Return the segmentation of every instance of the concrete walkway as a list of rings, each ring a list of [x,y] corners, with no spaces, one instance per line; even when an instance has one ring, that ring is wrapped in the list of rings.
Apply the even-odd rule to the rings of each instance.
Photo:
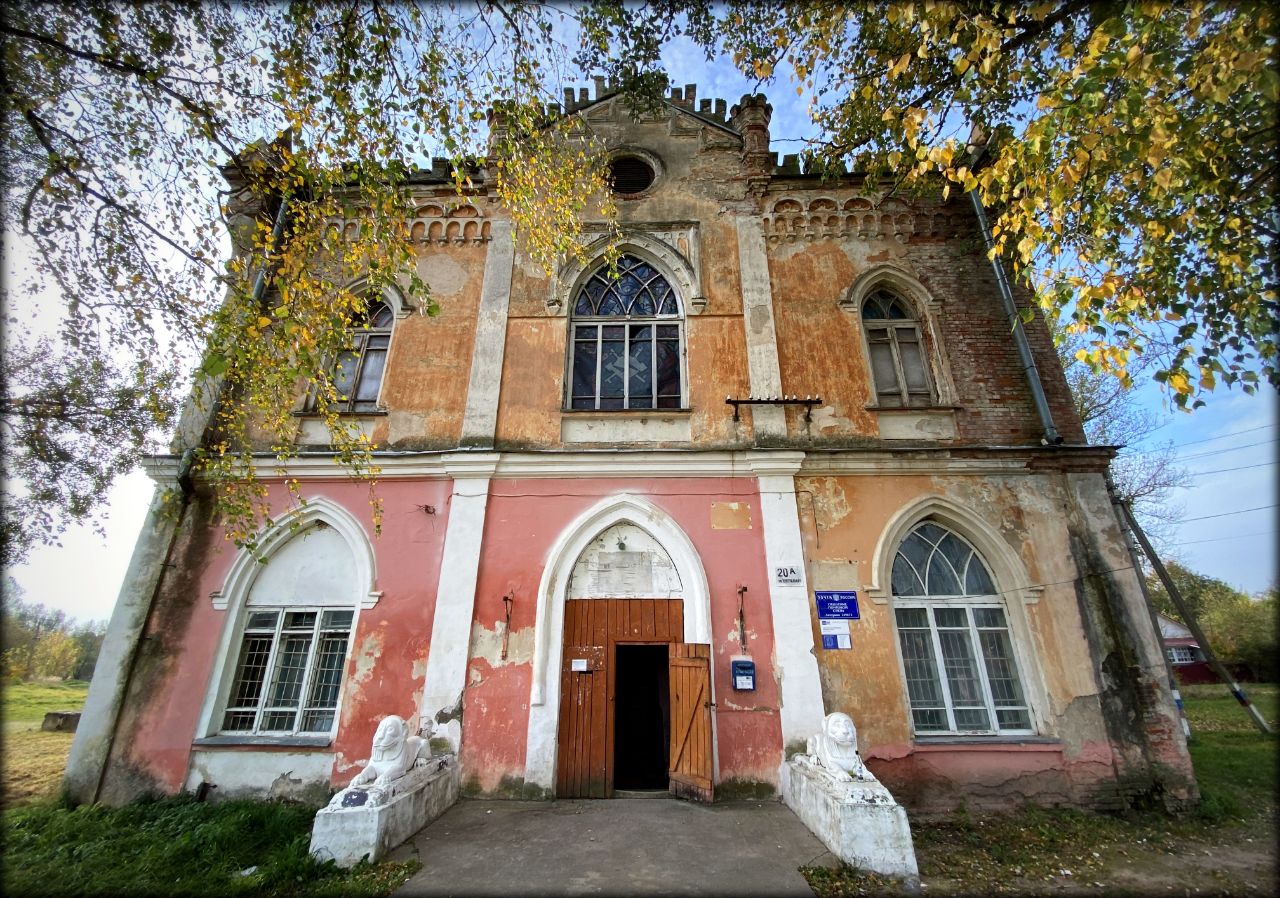
[[[811,898],[813,894],[797,867],[808,864],[836,865],[837,861],[784,804],[776,801],[738,801],[701,805],[670,799],[563,800],[544,802],[463,800],[391,854],[392,860],[418,859],[424,866],[394,894],[398,896],[595,895],[669,894],[793,896]]]

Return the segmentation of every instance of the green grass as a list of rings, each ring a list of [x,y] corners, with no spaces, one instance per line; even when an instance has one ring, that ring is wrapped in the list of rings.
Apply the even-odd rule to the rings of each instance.
[[[47,711],[81,710],[87,695],[89,683],[83,681],[35,682],[7,681],[3,687],[3,699],[0,705],[0,715],[7,724],[41,723]]]
[[[217,895],[384,896],[401,885],[418,866],[414,863],[363,864],[341,871],[332,862],[318,863],[307,854],[314,808],[292,803],[245,801],[202,803],[185,796],[136,802],[120,808],[86,806],[72,809],[47,803],[8,811],[4,815],[5,840],[4,893],[11,895]]]
[[[6,895],[214,895],[385,896],[398,887],[419,867],[417,863],[362,864],[348,871],[314,861],[307,853],[315,808],[293,803],[241,801],[200,803],[188,796],[136,802],[121,808],[67,807],[56,799],[73,734],[40,731],[46,711],[81,709],[88,690],[87,682],[39,683],[5,682],[0,709],[5,723],[3,840],[5,861],[0,882]]]
[[[1207,853],[1220,859],[1243,844],[1274,845],[1277,802],[1277,736],[1262,734],[1223,685],[1183,688],[1184,706],[1194,734],[1189,746],[1203,800],[1194,812],[1175,819],[1157,811],[1108,816],[1070,809],[1024,808],[1012,813],[980,815],[958,812],[945,819],[912,825],[921,877],[930,894],[1034,894],[1070,882],[1104,888],[1106,894],[1149,894],[1151,877],[1169,874],[1171,858],[1185,859]],[[900,883],[847,867],[834,868],[808,867],[801,869],[816,893],[824,897],[903,893]],[[1257,879],[1243,880],[1224,863],[1221,870],[1186,867],[1186,889],[1229,894],[1259,893]],[[1250,684],[1244,689],[1275,730],[1280,713],[1280,687],[1274,684]]]

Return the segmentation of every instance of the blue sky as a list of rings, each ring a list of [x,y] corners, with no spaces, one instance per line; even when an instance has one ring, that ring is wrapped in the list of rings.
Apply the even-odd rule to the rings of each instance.
[[[1277,439],[1280,435],[1280,397],[1272,390],[1253,396],[1221,388],[1209,397],[1208,406],[1191,413],[1171,411],[1165,397],[1153,382],[1138,386],[1138,402],[1161,417],[1162,426],[1134,450],[1147,450],[1167,442],[1174,444],[1177,460],[1192,474],[1189,487],[1178,490],[1173,499],[1184,507],[1184,521],[1170,542],[1169,557],[1248,592],[1258,592],[1277,583]],[[136,472],[121,480],[110,494],[105,538],[84,527],[67,532],[60,547],[36,549],[27,563],[8,570],[25,590],[27,599],[62,609],[81,620],[104,619],[110,615],[151,495],[151,486],[144,474]],[[758,87],[722,60],[708,65],[701,50],[680,38],[668,46],[664,57],[673,85],[697,84],[699,98],[723,98],[731,105]],[[775,152],[792,153],[801,150],[801,140],[812,132],[802,100],[796,96],[794,86],[783,81],[764,87],[774,108],[771,129]]]

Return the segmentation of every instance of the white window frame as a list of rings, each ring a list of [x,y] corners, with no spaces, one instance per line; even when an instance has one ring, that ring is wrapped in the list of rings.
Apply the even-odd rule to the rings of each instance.
[[[1166,648],[1166,654],[1170,662],[1175,665],[1182,665],[1194,663],[1197,661],[1195,649],[1191,646],[1183,645],[1171,645]]]
[[[892,566],[904,542],[922,525],[931,524],[944,530],[965,544],[973,552],[968,563],[980,562],[992,585],[999,589],[996,573],[977,545],[947,521],[931,517],[915,518],[915,522],[902,529],[887,560],[885,583],[891,597],[891,617],[903,686],[903,694],[912,731],[916,737],[1021,736],[1038,734],[1038,724],[1029,666],[1025,660],[1010,606],[1000,595],[954,595],[898,596],[892,592]],[[965,609],[969,646],[977,668],[983,701],[991,726],[987,729],[962,729],[956,726],[955,707],[943,657],[935,610],[948,607]],[[923,607],[928,618],[934,670],[947,718],[948,729],[917,730],[907,679],[906,659],[896,611]],[[1002,612],[1010,650],[1010,656],[1022,701],[1022,705],[1010,707],[1025,711],[1028,728],[1007,728],[999,726],[996,706],[989,682],[986,659],[978,633],[981,628],[977,627],[973,609],[996,608]]]
[[[372,545],[362,523],[340,503],[321,495],[307,497],[304,504],[274,519],[258,536],[258,553],[245,550],[238,551],[221,588],[209,595],[214,612],[226,614],[196,732],[196,739],[220,738],[224,733],[222,726],[236,671],[245,628],[253,611],[296,610],[313,607],[335,610],[355,608],[343,666],[344,675],[338,693],[334,728],[328,733],[311,733],[299,738],[332,740],[340,719],[347,686],[345,672],[355,650],[355,634],[359,632],[361,612],[375,608],[383,593],[376,588],[377,570]],[[250,601],[252,588],[264,569],[264,559],[268,560],[311,527],[321,523],[332,528],[343,537],[352,554],[356,592],[350,599],[318,600]],[[267,743],[279,738],[273,734],[251,735],[240,731],[226,731],[230,739]]]
[[[341,699],[341,680],[345,674],[346,663],[350,653],[357,609],[328,606],[263,606],[249,606],[235,646],[234,656],[227,658],[231,666],[228,692],[220,708],[220,735],[263,736],[332,736],[336,729]],[[328,728],[321,730],[305,730],[300,727],[309,709],[307,702],[316,672],[316,664],[323,634],[339,632],[338,628],[323,628],[326,612],[347,612],[352,616],[345,629],[345,641],[339,662],[340,682],[331,708],[325,707],[320,710],[331,711],[333,718]],[[285,624],[289,614],[315,613],[309,645],[299,688],[297,703],[293,707],[270,705],[269,699],[279,673],[280,651],[285,635]],[[271,645],[263,670],[258,698],[253,706],[232,706],[232,700],[240,679],[240,664],[245,647],[245,637],[259,628],[251,627],[254,614],[273,613],[276,617],[271,633]],[[266,729],[263,720],[269,713],[287,711],[293,713],[293,725],[286,729]],[[233,713],[253,713],[253,725],[248,728],[226,727],[227,716]]]
[[[934,669],[948,724],[946,729],[917,729],[909,692],[907,698],[913,732],[918,736],[1035,735],[1033,710],[1028,699],[1023,672],[1017,658],[1014,633],[1010,624],[1008,610],[997,598],[984,601],[981,597],[913,599],[894,599],[895,629],[898,633],[898,649],[905,673],[905,660],[896,612],[900,610],[924,609],[928,617]],[[954,627],[939,627],[934,612],[939,608],[958,608],[966,611],[966,631],[970,650],[977,670],[984,708],[993,727],[985,729],[963,729],[956,725],[956,709],[943,655],[939,629],[956,630]],[[979,631],[997,629],[977,626],[974,609],[999,609],[1004,617],[1004,631],[1009,639],[1011,660],[1023,702],[1021,706],[997,707],[990,685],[985,654],[978,636]],[[997,710],[1023,710],[1031,726],[1025,728],[1001,728],[998,721]]]

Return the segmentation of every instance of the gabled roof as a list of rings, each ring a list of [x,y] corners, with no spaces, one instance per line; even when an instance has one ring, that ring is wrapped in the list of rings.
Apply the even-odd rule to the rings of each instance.
[[[1168,617],[1162,614],[1157,613],[1158,622],[1162,639],[1195,639],[1192,631],[1183,624]]]

